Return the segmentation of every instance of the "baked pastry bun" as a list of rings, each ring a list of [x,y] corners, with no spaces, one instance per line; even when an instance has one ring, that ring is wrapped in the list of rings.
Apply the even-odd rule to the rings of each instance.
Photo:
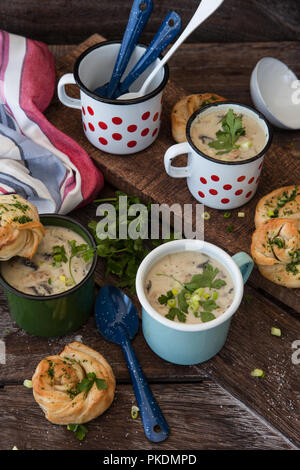
[[[47,419],[54,424],[66,425],[71,423],[78,424],[85,423],[97,417],[106,411],[113,401],[115,389],[115,378],[111,367],[101,354],[79,342],[73,342],[66,346],[62,352],[58,355],[46,357],[38,365],[32,379],[34,397],[44,412]]]
[[[300,219],[300,186],[295,185],[291,186],[286,186],[273,191],[262,198],[257,205],[255,216],[255,225],[258,227],[270,218],[283,218]]]
[[[252,238],[251,251],[252,256],[262,275],[274,283],[291,288],[300,288],[300,220],[294,219],[275,218],[269,220],[258,227],[253,234]]]
[[[220,101],[226,101],[226,99],[216,94],[208,93],[202,94],[194,94],[186,96],[179,100],[175,105],[172,110],[171,114],[172,134],[175,141],[179,143],[186,141],[186,126],[187,122],[190,117],[195,111],[208,104]]]
[[[38,213],[36,207],[21,196],[14,194],[0,196],[0,261],[7,260],[17,255],[22,257],[31,258],[35,253],[41,240],[45,234],[45,230],[43,226],[40,222]]]

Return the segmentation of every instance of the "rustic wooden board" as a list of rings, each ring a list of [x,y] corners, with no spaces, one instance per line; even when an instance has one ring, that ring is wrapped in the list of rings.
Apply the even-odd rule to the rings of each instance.
[[[173,179],[166,174],[163,165],[163,156],[167,148],[174,143],[171,136],[169,115],[172,107],[177,100],[186,93],[178,84],[175,72],[171,77],[176,83],[170,80],[164,95],[164,110],[159,138],[152,146],[144,151],[127,157],[107,154],[93,147],[86,139],[82,131],[80,111],[68,109],[56,100],[47,111],[48,118],[54,125],[73,137],[85,148],[103,172],[106,180],[118,188],[132,194],[138,194],[142,199],[160,203],[174,204],[196,203],[188,190],[184,179]],[[274,44],[248,44],[223,45],[217,44],[201,44],[194,49],[188,45],[187,66],[195,69],[195,73],[189,72],[189,76],[197,76],[201,83],[191,91],[213,91],[234,100],[249,103],[249,79],[252,68],[258,59],[265,55],[274,55],[286,61],[296,72],[300,70],[297,57],[300,51],[300,43],[283,43],[282,52],[278,53],[278,47]],[[284,132],[276,130],[273,146],[266,157],[263,173],[257,194],[243,209],[246,214],[245,219],[237,219],[237,213],[240,209],[232,211],[233,217],[228,221],[224,221],[222,211],[210,209],[211,219],[205,225],[205,239],[214,243],[232,253],[242,250],[249,252],[252,233],[254,229],[253,219],[255,207],[260,197],[277,187],[300,182],[300,132]],[[300,309],[300,289],[293,290],[278,286],[264,279],[255,269],[249,283],[255,284],[299,313]],[[58,60],[57,65],[58,76],[71,71],[76,57],[88,47],[103,40],[102,36],[95,35]],[[182,81],[186,73],[181,61],[181,84],[191,92],[188,83]],[[225,227],[230,224],[235,226],[234,233],[228,233]],[[69,93],[74,93],[74,87],[70,87]],[[174,64],[178,63],[175,55]],[[196,66],[193,65],[196,56]],[[212,83],[217,85],[212,88]],[[201,68],[198,64],[204,64]]]
[[[140,418],[133,420],[130,416],[131,406],[136,402],[131,386],[126,385],[118,386],[113,404],[105,414],[86,425],[89,431],[85,441],[81,442],[63,426],[56,426],[46,421],[42,411],[34,401],[31,390],[26,389],[22,386],[8,386],[0,390],[0,396],[2,411],[0,415],[0,424],[4,431],[0,441],[0,450],[11,449],[15,445],[21,450],[59,450],[64,449],[81,450],[118,450],[136,450],[167,449],[172,450],[185,449],[189,450],[220,449],[262,449],[266,450],[277,449],[295,449],[294,445],[268,424],[263,422],[218,385],[209,380],[199,384],[158,384],[152,387],[154,393],[171,428],[171,434],[165,442],[154,445],[146,439]]]
[[[132,0],[104,0],[100,2],[96,0],[74,0],[70,1],[60,0],[43,1],[39,0],[1,0],[0,22],[1,28],[17,34],[21,34],[53,44],[65,43],[79,43],[92,33],[100,31],[110,39],[121,38],[127,22]],[[298,0],[250,0],[226,0],[220,9],[189,37],[188,42],[209,42],[265,41],[300,40],[300,14]],[[162,19],[171,9],[179,13],[184,27],[198,6],[200,0],[155,0],[154,8],[147,26],[142,36],[142,40],[149,43],[160,26]]]

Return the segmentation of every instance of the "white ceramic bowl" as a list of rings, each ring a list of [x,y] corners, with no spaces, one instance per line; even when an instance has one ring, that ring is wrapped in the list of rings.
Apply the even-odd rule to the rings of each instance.
[[[265,57],[257,63],[252,73],[250,83],[250,88],[252,100],[256,108],[273,124],[277,127],[285,129],[300,129],[300,83],[294,73],[282,62],[277,59],[269,57]]]

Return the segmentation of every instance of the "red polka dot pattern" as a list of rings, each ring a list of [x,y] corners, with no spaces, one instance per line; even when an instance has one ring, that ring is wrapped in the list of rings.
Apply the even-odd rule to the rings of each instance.
[[[237,178],[237,181],[240,182],[244,181],[246,177],[247,176],[241,176]]]
[[[253,177],[249,179],[248,184],[250,184],[254,181],[254,177]]]
[[[212,180],[216,182],[219,181],[220,178],[216,175],[212,175],[211,178]]]
[[[114,117],[113,116],[112,121],[115,125],[119,125],[122,124],[123,120],[119,117]]]
[[[141,135],[141,136],[145,137],[144,136],[148,135],[149,131],[149,128],[146,128],[142,130]]]
[[[95,129],[92,123],[89,122],[88,125],[90,130],[93,132],[95,131]]]
[[[246,195],[245,197],[248,198],[251,196],[252,192],[253,191],[249,191]]]
[[[84,115],[86,114],[85,109],[82,105],[82,111]]]
[[[117,141],[121,140],[122,139],[122,135],[118,133],[113,133],[112,136],[113,139]]]
[[[242,194],[244,192],[242,191],[244,190],[240,189],[236,191],[235,194],[236,196],[237,194],[237,196]]]
[[[218,193],[218,191],[214,189],[211,189],[209,190],[210,194],[215,195],[219,194]]]
[[[84,130],[86,131],[87,129],[85,123],[83,123]]]
[[[136,146],[137,144],[137,142],[133,140],[133,141],[128,142],[127,145],[129,148],[132,148]]]
[[[203,192],[202,191],[198,191],[198,195],[202,198],[206,197],[205,196]]]
[[[232,189],[232,185],[228,184],[224,185],[223,188],[224,190],[228,190]]]
[[[231,201],[227,198],[223,198],[222,200],[221,198],[221,203],[223,204],[227,204]]]
[[[107,145],[108,143],[108,142],[105,138],[101,137],[100,136],[99,141],[102,145]]]
[[[153,137],[154,137],[158,131],[158,128],[157,128],[153,131],[152,136]]]
[[[263,162],[261,162],[260,166],[259,164],[259,169],[261,169],[263,165]]]
[[[207,180],[203,177],[201,177],[200,180],[202,184],[207,184]]]
[[[158,116],[159,118],[159,113],[157,112],[156,112],[153,118],[154,123],[156,120],[157,122]]]
[[[147,120],[150,116],[150,112],[149,111],[145,112],[142,116],[142,120]]]
[[[93,109],[89,106],[87,108],[88,113],[93,116],[94,114],[94,113]]]
[[[135,125],[130,125],[130,127],[129,125],[127,129],[128,131],[128,132],[132,133],[136,131],[137,130],[137,126]]]
[[[108,126],[107,125],[105,122],[101,121],[98,123],[98,124],[101,129],[106,130]]]

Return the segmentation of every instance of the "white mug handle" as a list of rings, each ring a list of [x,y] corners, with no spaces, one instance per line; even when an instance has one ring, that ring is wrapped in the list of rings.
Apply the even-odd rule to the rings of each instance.
[[[190,152],[190,148],[188,142],[184,142],[182,143],[176,144],[170,147],[165,154],[164,159],[165,170],[169,176],[176,178],[183,178],[191,176],[191,174],[189,166],[183,167],[176,167],[172,166],[172,160],[177,156]]]
[[[72,98],[68,96],[65,90],[65,85],[68,84],[76,84],[73,73],[68,73],[63,75],[60,79],[58,83],[57,88],[58,97],[61,102],[68,107],[74,108],[77,109],[81,109],[81,101],[78,99]]]

